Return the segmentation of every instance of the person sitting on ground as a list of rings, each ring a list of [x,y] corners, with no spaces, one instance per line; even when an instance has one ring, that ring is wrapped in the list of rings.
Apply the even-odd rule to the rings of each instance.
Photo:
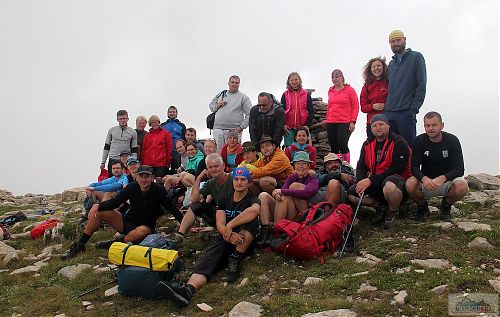
[[[288,158],[284,152],[276,146],[273,139],[269,136],[263,135],[260,141],[255,147],[261,150],[263,157],[256,162],[255,163],[256,168],[251,170],[252,178],[252,186],[251,191],[254,193],[259,193],[264,191],[270,194],[277,188],[280,188],[288,176],[289,175],[293,174],[293,169]]]
[[[296,129],[295,141],[285,149],[285,152],[290,161],[293,161],[294,154],[298,151],[303,151],[307,152],[309,156],[311,161],[310,168],[311,170],[315,170],[316,166],[316,149],[312,145],[309,138],[309,132],[305,127],[300,127]]]
[[[204,141],[205,157],[213,153],[217,153],[217,145],[215,140],[213,139],[206,139]],[[204,159],[199,162],[195,175],[195,177],[197,177],[207,168],[206,163]],[[205,179],[202,180],[202,182],[206,181],[210,178],[208,174]]]
[[[285,117],[285,113],[283,108],[274,104],[273,98],[271,94],[263,92],[258,95],[258,104],[252,107],[250,111],[249,126],[249,131],[251,142],[256,143],[260,140],[263,134],[271,136],[278,147],[282,140],[284,133]]]
[[[250,170],[255,169],[256,169],[254,163],[263,156],[262,155],[261,153],[256,151],[255,147],[251,141],[247,141],[242,144],[242,155],[244,160],[240,163],[238,167],[245,167]]]
[[[96,201],[100,202],[111,199],[129,183],[127,176],[124,172],[124,166],[122,162],[118,160],[113,160],[109,163],[111,164],[112,172],[113,176],[102,181],[89,184],[85,189],[85,192],[88,197],[92,197]]]
[[[424,117],[424,125],[425,133],[416,137],[412,152],[412,177],[407,180],[406,187],[408,194],[412,200],[416,202],[418,209],[417,216],[417,220],[427,220],[430,214],[426,199],[437,196],[442,196],[441,211],[441,217],[443,220],[450,221],[451,215],[451,207],[453,203],[463,198],[468,193],[468,184],[462,177],[464,174],[464,164],[462,151],[460,142],[455,135],[443,131],[444,125],[441,115],[433,111],[427,113]]]
[[[197,178],[192,187],[191,196],[191,204],[184,216],[178,230],[177,237],[181,240],[195,222],[196,217],[200,217],[210,226],[215,227],[215,218],[216,204],[223,195],[233,190],[231,174],[224,172],[224,163],[219,153],[211,153],[205,159],[207,167]],[[200,182],[209,174],[210,178],[200,189]]]
[[[348,191],[348,197],[351,204],[357,205],[359,201],[359,197],[364,193],[363,204],[377,208],[377,215],[372,221],[373,224],[384,223],[384,227],[388,228],[398,214],[399,210],[400,204],[407,199],[407,194],[405,188],[405,180],[411,176],[409,156],[410,156],[410,150],[408,144],[405,139],[394,133],[390,132],[390,127],[389,122],[384,114],[375,114],[371,120],[371,129],[376,139],[365,141],[362,147],[356,171],[357,184],[350,187]]]
[[[136,118],[136,128],[135,130],[137,134],[137,145],[138,149],[137,156],[139,159],[141,156],[141,152],[144,139],[145,136],[148,132],[144,130],[148,122],[147,118],[145,116],[141,115]]]
[[[128,183],[130,183],[135,182],[135,181],[137,177],[137,171],[140,166],[140,162],[137,158],[133,157],[131,157],[128,159],[126,164],[130,173],[131,174],[127,175]]]
[[[257,234],[259,225],[257,219],[260,209],[260,201],[248,190],[250,183],[250,172],[245,168],[236,168],[232,173],[234,192],[227,193],[217,204],[216,219],[216,227],[219,234],[216,239],[208,248],[205,254],[198,263],[187,283],[182,283],[178,286],[160,281],[157,286],[157,290],[163,297],[172,299],[176,305],[183,307],[187,306],[193,295],[205,285],[217,270],[227,262],[227,280],[230,284],[240,277],[240,265],[245,255],[249,255],[253,249],[251,245]]]
[[[186,151],[186,141],[182,139],[178,139],[180,140],[176,140],[175,145],[176,151],[178,155],[178,156],[173,158],[173,159],[177,159],[179,161],[174,165],[177,166],[176,171],[175,169],[176,174],[180,174],[183,171],[185,171],[188,157]]]
[[[141,158],[141,164],[153,167],[155,177],[160,178],[164,177],[167,173],[172,159],[172,138],[171,134],[160,126],[160,119],[156,114],[149,117],[149,125],[151,128],[144,139]]]
[[[310,204],[316,204],[323,201],[318,192],[318,181],[317,177],[309,173],[310,165],[311,161],[307,152],[303,151],[297,151],[292,162],[295,169],[295,173],[288,176],[281,189],[275,189],[270,196],[266,191],[259,194],[259,198],[262,204],[260,213],[261,231],[257,243],[260,248],[268,244],[272,235],[272,229],[269,222],[274,218],[274,224],[285,218],[291,220],[295,219],[297,215],[308,209]]]
[[[125,150],[120,153],[120,161],[122,162],[123,168],[123,173],[127,175],[131,174],[127,167],[126,163],[131,156],[131,152],[129,150]]]
[[[154,183],[154,176],[152,167],[144,165],[138,169],[136,182],[130,184],[120,191],[116,197],[110,200],[93,205],[89,212],[89,220],[79,241],[73,243],[67,253],[61,255],[61,259],[66,260],[74,257],[78,254],[86,250],[85,245],[89,240],[94,232],[100,228],[103,222],[107,223],[119,233],[124,234],[123,241],[125,242],[140,243],[144,238],[155,230],[157,219],[167,211],[171,213],[179,223],[182,219],[182,214],[175,208],[167,197],[167,193],[163,186]],[[130,203],[130,208],[123,214],[116,210],[120,205],[124,204],[128,200]],[[104,241],[95,247],[108,248],[114,242],[119,240],[112,239],[108,241]]]
[[[225,164],[225,168],[226,172],[231,172],[235,168],[243,161],[242,150],[242,146],[238,139],[238,133],[235,131],[229,131],[227,135],[227,144],[224,145],[220,153],[223,159]]]
[[[327,201],[335,204],[342,203],[348,203],[347,194],[348,188],[356,183],[356,179],[353,168],[345,161],[343,163],[340,158],[334,153],[329,153],[324,158],[323,168],[319,171],[317,175],[320,188],[319,190],[319,194],[323,201]]]
[[[181,172],[178,176],[168,176],[164,182],[165,188],[168,189],[175,186],[181,185],[185,187],[191,187],[195,180],[195,175],[198,165],[204,158],[204,154],[199,150],[195,144],[190,142],[186,146],[186,151],[188,158],[186,164],[186,171]]]
[[[194,128],[187,128],[186,130],[185,137],[186,143],[191,143],[195,144],[198,149],[204,154],[204,147],[202,143],[197,140],[197,136],[196,131]]]

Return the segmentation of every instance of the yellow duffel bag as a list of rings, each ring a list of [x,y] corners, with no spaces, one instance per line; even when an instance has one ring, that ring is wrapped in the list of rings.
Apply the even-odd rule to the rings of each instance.
[[[133,245],[120,242],[114,242],[109,249],[108,254],[108,258],[110,262],[116,265],[122,265],[142,267],[155,271],[168,271],[178,256],[178,251],[174,250],[155,248],[137,245]]]

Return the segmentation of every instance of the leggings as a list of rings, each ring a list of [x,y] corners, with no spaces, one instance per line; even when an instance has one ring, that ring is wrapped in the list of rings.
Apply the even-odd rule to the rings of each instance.
[[[338,153],[345,154],[350,152],[348,147],[348,143],[350,136],[351,132],[349,130],[349,123],[327,123],[327,131],[328,139],[332,154],[333,153]]]

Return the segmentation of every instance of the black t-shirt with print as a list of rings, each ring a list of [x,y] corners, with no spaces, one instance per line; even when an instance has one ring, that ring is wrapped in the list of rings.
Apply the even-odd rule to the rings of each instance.
[[[219,200],[219,202],[217,206],[217,210],[224,210],[226,214],[226,223],[230,221],[236,217],[240,214],[246,209],[250,207],[254,204],[261,204],[259,199],[254,195],[249,190],[247,194],[244,198],[237,202],[233,201],[233,193],[227,193],[224,198]]]

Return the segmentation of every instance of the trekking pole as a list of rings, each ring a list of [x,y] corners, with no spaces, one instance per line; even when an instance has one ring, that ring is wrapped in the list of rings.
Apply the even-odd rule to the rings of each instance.
[[[117,282],[117,279],[114,279],[110,281],[94,288],[78,295],[77,294],[76,298],[79,298],[83,296],[93,292],[99,289],[104,286],[108,285],[112,283]]]
[[[356,209],[351,223],[346,237],[345,237],[341,251],[340,251],[338,259],[341,259],[343,255],[347,242],[348,239],[351,233],[354,223],[355,220],[360,207],[364,196],[364,191],[361,195]]]

